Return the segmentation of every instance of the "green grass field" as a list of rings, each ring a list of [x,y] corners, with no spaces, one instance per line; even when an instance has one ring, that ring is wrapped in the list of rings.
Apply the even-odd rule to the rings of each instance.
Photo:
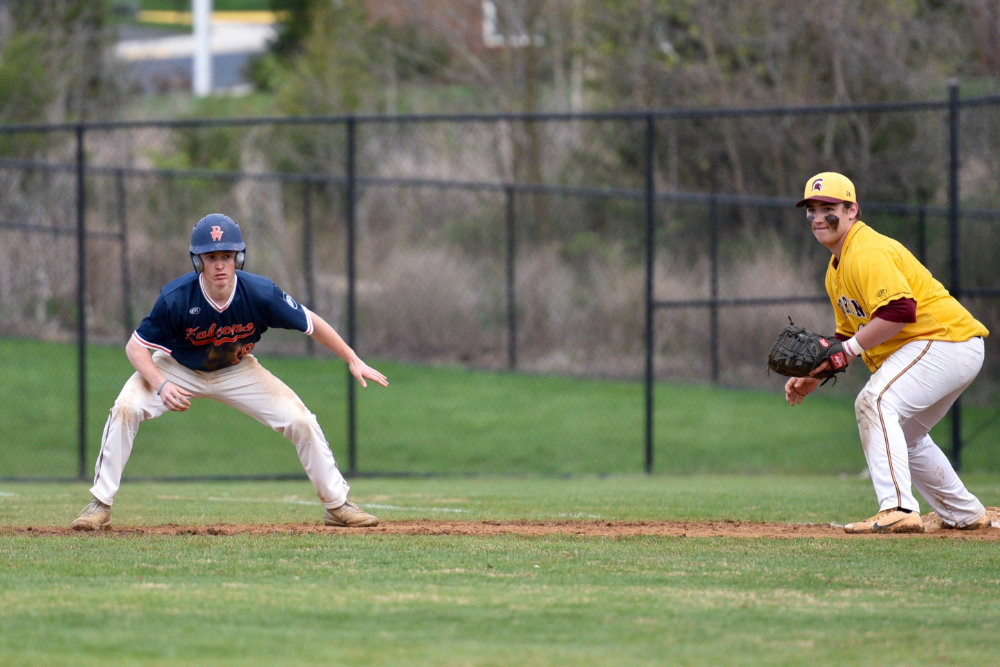
[[[998,541],[922,536],[810,539],[625,536],[586,537],[572,534],[471,536],[378,534],[363,530],[331,529],[325,534],[153,535],[122,533],[44,535],[41,526],[66,526],[87,497],[85,484],[0,483],[0,620],[0,663],[7,665],[293,665],[332,662],[355,665],[747,664],[984,665],[995,661],[1000,614]],[[387,524],[414,519],[480,521],[764,520],[783,522],[842,522],[871,511],[871,490],[866,480],[834,476],[714,475],[656,476],[363,479],[354,484],[353,495]],[[321,511],[307,482],[137,483],[125,485],[115,504],[115,526],[320,522]],[[987,503],[1000,503],[1000,476],[970,475],[967,481]]]
[[[656,473],[642,471],[642,391],[635,383],[530,376],[378,363],[393,385],[359,392],[359,474],[350,478],[353,498],[381,517],[385,531],[318,528],[323,513],[308,481],[166,482],[146,479],[187,475],[301,473],[292,449],[283,439],[240,414],[203,402],[186,415],[171,414],[143,426],[113,513],[115,530],[85,535],[66,530],[88,498],[88,483],[75,480],[75,356],[71,346],[0,339],[5,437],[0,477],[67,477],[67,482],[0,481],[0,665],[300,665],[326,662],[356,665],[748,664],[981,665],[996,662],[1000,616],[1000,540],[962,535],[847,537],[831,525],[866,517],[876,509],[857,440],[849,395],[830,391],[793,410],[774,393],[662,384],[656,388]],[[336,361],[264,358],[265,365],[292,385],[318,416],[342,462],[345,372]],[[129,370],[120,348],[95,347],[88,358],[88,472],[105,415]],[[404,534],[390,528],[416,521],[531,524],[545,521],[604,527],[598,536],[584,531]],[[1000,505],[995,438],[980,438],[966,451],[964,481],[988,505]],[[737,537],[723,529],[748,522],[825,526],[821,537]],[[632,522],[710,522],[726,534],[708,537],[628,533]],[[989,425],[989,417],[971,413],[966,426]],[[214,526],[261,526],[264,530],[212,530]],[[311,526],[309,531],[268,527]]]
[[[375,386],[358,391],[356,472],[364,474],[624,474],[644,472],[644,395],[641,383],[483,372],[449,367],[425,367],[370,360],[391,378],[388,390]],[[654,473],[759,473],[856,474],[865,468],[853,412],[853,396],[840,387],[830,392],[825,388],[794,409],[783,402],[780,378],[774,377],[772,392],[662,383],[655,386]],[[70,345],[0,338],[0,364],[5,378],[0,390],[0,422],[6,425],[5,454],[0,461],[0,478],[78,478],[77,351]],[[302,472],[289,442],[240,413],[211,401],[200,401],[186,414],[171,413],[143,425],[125,475],[138,480],[182,476],[297,474]],[[260,357],[265,366],[292,386],[317,416],[343,469],[350,467],[346,444],[346,370],[338,359],[275,358],[263,352]],[[88,352],[86,476],[90,476],[107,413],[131,369],[121,347],[92,346]],[[961,460],[970,471],[1000,472],[1000,429],[995,410],[965,409],[965,432],[970,433]],[[933,432],[947,452],[950,447],[949,424],[943,422]]]

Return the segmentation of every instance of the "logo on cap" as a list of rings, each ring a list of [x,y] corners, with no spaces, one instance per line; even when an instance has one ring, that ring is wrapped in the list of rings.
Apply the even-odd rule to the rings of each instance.
[[[812,187],[812,191],[822,191],[823,187],[823,179],[819,178],[814,181]]]
[[[223,233],[221,226],[211,226],[211,236],[212,240],[217,242],[222,239]]]

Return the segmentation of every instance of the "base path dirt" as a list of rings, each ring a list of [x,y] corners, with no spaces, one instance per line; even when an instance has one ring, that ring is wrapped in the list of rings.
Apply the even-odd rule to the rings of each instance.
[[[643,536],[684,537],[900,539],[958,539],[995,541],[1000,539],[1000,508],[990,506],[988,513],[993,523],[993,528],[978,531],[938,530],[932,533],[900,535],[847,535],[841,526],[833,524],[792,524],[733,520],[711,521],[442,521],[428,520],[386,521],[378,526],[369,528],[344,528],[328,527],[318,523],[166,525],[145,526],[113,525],[98,534],[109,536],[161,535],[205,535],[218,536],[288,534],[367,535],[464,536],[468,537],[510,535],[535,536],[561,535],[587,537],[620,537]],[[0,527],[0,534],[51,536],[81,535],[69,527],[53,526],[33,526],[29,527]]]

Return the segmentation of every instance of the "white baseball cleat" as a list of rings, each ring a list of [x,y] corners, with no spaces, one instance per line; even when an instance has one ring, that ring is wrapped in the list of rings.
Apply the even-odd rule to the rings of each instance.
[[[881,511],[867,520],[847,524],[843,527],[846,533],[855,534],[888,533],[924,533],[924,524],[919,513],[914,511],[908,512],[904,511],[899,508],[894,508]]]
[[[925,532],[929,533],[946,530],[975,531],[989,529],[993,527],[992,521],[986,513],[978,519],[962,526],[945,522],[937,513],[933,511],[922,516]]]
[[[333,509],[327,508],[324,514],[324,524],[329,526],[352,527],[369,527],[378,525],[379,519],[373,515],[364,512],[360,506],[348,500],[341,506]]]
[[[84,530],[95,531],[109,526],[112,509],[111,506],[103,503],[95,498],[92,498],[91,502],[81,510],[77,518],[73,522],[71,527],[75,530]]]
[[[958,525],[952,525],[942,522],[942,527],[946,529],[954,529],[966,531],[979,530],[987,529],[992,527],[992,522],[987,514],[984,513],[984,515],[978,519],[968,524],[960,526]]]

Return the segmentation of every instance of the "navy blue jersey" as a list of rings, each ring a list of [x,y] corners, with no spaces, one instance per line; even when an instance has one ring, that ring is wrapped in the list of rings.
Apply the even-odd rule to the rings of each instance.
[[[211,371],[235,365],[250,351],[269,327],[299,330],[311,335],[313,329],[312,314],[268,278],[237,270],[235,288],[228,302],[218,303],[209,298],[201,284],[201,274],[187,274],[166,284],[149,314],[143,319],[133,336],[143,347],[168,353],[183,365],[194,370]]]

